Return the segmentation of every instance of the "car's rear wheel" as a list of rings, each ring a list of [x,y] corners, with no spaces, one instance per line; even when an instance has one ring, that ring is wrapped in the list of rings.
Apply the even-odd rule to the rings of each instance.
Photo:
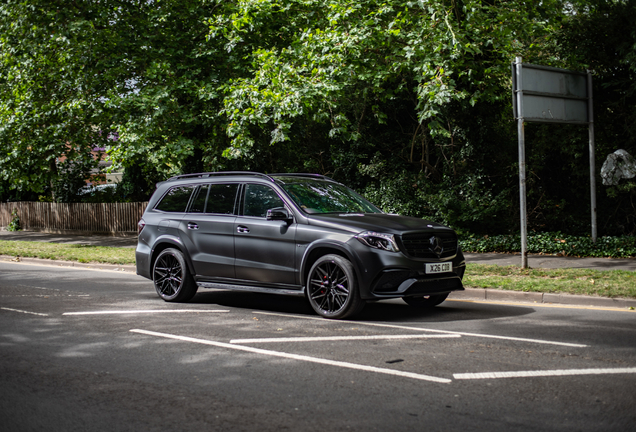
[[[155,261],[153,268],[153,279],[156,291],[161,298],[168,302],[187,302],[197,293],[197,286],[187,268],[182,252],[177,249],[169,248],[162,251]]]
[[[407,304],[414,307],[423,308],[431,308],[436,306],[440,304],[445,301],[449,294],[447,292],[446,294],[432,295],[425,296],[405,297],[403,299]]]
[[[325,255],[317,260],[310,270],[307,285],[307,297],[312,307],[316,313],[326,318],[341,319],[353,316],[363,308],[365,302],[361,299],[352,264],[349,260],[338,255]]]

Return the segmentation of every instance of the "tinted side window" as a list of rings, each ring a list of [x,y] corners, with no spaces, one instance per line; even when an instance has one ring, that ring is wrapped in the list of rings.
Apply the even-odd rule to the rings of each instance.
[[[190,196],[195,186],[180,186],[170,189],[168,192],[157,205],[155,209],[167,212],[185,212]]]
[[[206,213],[227,214],[233,214],[236,195],[238,184],[211,184],[206,209]]]
[[[268,209],[279,207],[284,207],[284,203],[272,188],[264,185],[249,184],[246,186],[244,215],[247,216],[266,217],[266,213]]]
[[[192,213],[203,213],[205,209],[205,204],[208,192],[209,185],[203,185],[195,192],[195,196],[190,207],[189,212]]]

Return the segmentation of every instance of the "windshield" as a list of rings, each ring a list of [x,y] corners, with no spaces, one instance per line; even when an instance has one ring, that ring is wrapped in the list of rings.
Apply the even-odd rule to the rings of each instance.
[[[278,178],[283,182],[282,187],[293,200],[301,209],[310,214],[335,213],[383,213],[378,208],[352,190],[342,185],[330,182],[303,178],[283,177]]]

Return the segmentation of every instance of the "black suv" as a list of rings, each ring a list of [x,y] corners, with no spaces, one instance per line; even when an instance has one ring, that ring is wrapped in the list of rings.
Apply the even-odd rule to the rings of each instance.
[[[249,172],[221,172],[183,175],[159,183],[139,224],[139,238],[136,252],[137,274],[153,280],[158,295],[166,301],[183,302],[190,300],[199,287],[250,291],[305,296],[317,314],[329,318],[350,317],[361,310],[366,301],[402,297],[407,304],[419,307],[430,307],[442,303],[450,292],[464,289],[461,284],[466,264],[455,232],[450,228],[421,219],[384,213],[351,189],[327,177],[309,174],[264,174]]]

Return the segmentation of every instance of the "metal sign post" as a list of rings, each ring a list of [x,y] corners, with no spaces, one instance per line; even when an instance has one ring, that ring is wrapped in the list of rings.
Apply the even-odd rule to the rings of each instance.
[[[513,110],[517,124],[519,144],[519,173],[520,195],[522,268],[527,268],[527,226],[526,203],[526,175],[524,122],[587,124],[589,128],[589,147],[592,239],[596,243],[597,236],[596,203],[595,160],[592,92],[592,78],[590,70],[586,74],[562,69],[522,63],[522,57],[517,57],[512,65],[513,91]]]
[[[522,71],[522,57],[516,57],[515,68],[515,102],[517,113],[518,145],[519,169],[520,216],[521,234],[521,255],[522,259],[521,268],[528,268],[527,247],[527,225],[526,194],[526,174],[525,151],[525,140],[523,100]]]
[[[593,242],[595,243],[597,239],[597,216],[596,193],[595,164],[595,150],[594,131],[592,85],[592,73],[588,69],[587,73],[588,113],[589,143],[589,153],[590,175],[591,208],[591,233]]]

